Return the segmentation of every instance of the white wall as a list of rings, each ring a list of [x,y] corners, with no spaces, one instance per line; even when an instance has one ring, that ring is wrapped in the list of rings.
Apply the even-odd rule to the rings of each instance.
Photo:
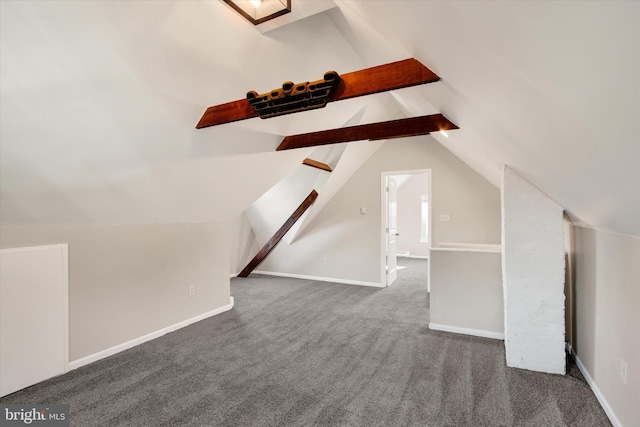
[[[398,253],[409,253],[410,256],[429,256],[429,251],[428,242],[420,242],[421,230],[421,195],[428,195],[428,174],[412,174],[398,189],[397,193],[398,213],[398,228],[397,249]]]
[[[640,421],[640,341],[640,239],[586,228],[574,227],[575,237],[575,257],[576,267],[575,286],[576,334],[572,345],[579,362],[588,374],[602,405],[610,417],[618,421],[617,425],[637,426]],[[627,363],[627,384],[622,383],[620,374],[621,360]]]
[[[329,176],[329,172],[301,164],[289,175],[280,181],[249,206],[245,212],[247,218],[252,226],[255,236],[261,247],[265,245],[282,226],[305,199],[314,189],[319,193]]]
[[[68,337],[68,278],[68,246],[64,244],[0,250],[0,396],[4,396],[41,381],[66,372],[69,366]]]
[[[431,286],[430,303],[430,328],[493,338],[502,339],[504,330],[501,253],[478,252],[471,250],[449,249],[433,249],[430,255],[430,282]]]
[[[287,234],[284,239],[289,244],[312,222],[315,217],[351,177],[370,156],[383,145],[383,142],[378,141],[374,141],[367,144],[343,143],[336,146],[343,146],[344,150],[336,153],[341,155],[339,161],[335,166],[322,190],[318,192],[318,196],[316,200],[292,229]]]
[[[257,254],[261,248],[256,238],[252,227],[245,213],[242,213],[231,222],[229,232],[229,273],[236,276],[253,258]]]
[[[62,243],[69,243],[69,263],[70,361],[74,361],[224,306],[230,304],[227,223],[201,224],[58,226],[8,226],[0,228],[0,247],[4,248]],[[189,285],[196,285],[196,296],[188,297]]]
[[[564,269],[563,209],[556,203],[520,176],[510,168],[505,166],[502,191],[503,251],[503,273],[505,328],[505,343],[507,366],[558,374],[565,374]]]
[[[316,217],[292,245],[278,245],[260,267],[260,271],[266,271],[359,281],[380,284],[381,225],[381,172],[432,168],[432,212],[436,218],[441,213],[451,214],[451,223],[433,223],[433,241],[500,243],[500,198],[498,189],[468,167],[438,143],[428,136],[389,140],[369,158]],[[367,207],[367,215],[360,214],[360,207]]]

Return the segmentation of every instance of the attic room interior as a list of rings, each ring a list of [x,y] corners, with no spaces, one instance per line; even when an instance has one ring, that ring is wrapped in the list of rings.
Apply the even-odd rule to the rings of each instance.
[[[434,425],[523,425],[640,426],[640,109],[640,2],[632,1],[235,0],[179,1],[1,1],[0,6],[0,411],[2,422],[37,425],[46,414],[70,425]]]

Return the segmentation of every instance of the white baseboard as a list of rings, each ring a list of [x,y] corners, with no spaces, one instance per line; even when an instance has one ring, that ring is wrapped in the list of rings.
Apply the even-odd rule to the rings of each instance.
[[[197,322],[224,312],[231,310],[234,305],[234,299],[231,295],[229,304],[186,320],[177,323],[145,335],[90,355],[73,361],[69,363],[69,370],[73,370],[123,351],[138,345],[149,341]]]
[[[504,333],[502,333],[491,331],[473,329],[440,324],[434,323],[429,323],[429,329],[435,330],[455,333],[475,336],[500,340],[504,340]]]
[[[569,345],[570,354],[572,355],[576,362],[576,364],[589,385],[600,404],[610,421],[614,427],[623,427],[621,422],[618,419],[602,393],[582,362],[578,356]]]
[[[416,255],[402,255],[398,254],[397,257],[402,258],[422,259],[426,259],[430,258],[428,256]]]
[[[374,287],[380,288],[385,287],[382,283],[360,281],[345,279],[331,278],[315,276],[294,274],[288,273],[273,272],[257,270],[254,273],[259,274],[275,276],[319,281],[335,283],[354,285]]]

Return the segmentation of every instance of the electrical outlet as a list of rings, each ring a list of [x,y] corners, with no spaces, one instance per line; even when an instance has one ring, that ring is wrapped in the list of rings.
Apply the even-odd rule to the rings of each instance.
[[[326,257],[324,257],[322,261],[324,265],[327,265],[328,263],[328,258]]]
[[[196,289],[195,285],[190,285],[189,288],[189,296],[191,297],[196,295]]]
[[[622,359],[620,359],[620,375],[621,379],[624,384],[627,384],[627,366],[626,362]]]

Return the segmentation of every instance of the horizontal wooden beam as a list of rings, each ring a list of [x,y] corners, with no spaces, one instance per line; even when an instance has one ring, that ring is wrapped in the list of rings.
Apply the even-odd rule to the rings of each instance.
[[[432,132],[458,129],[458,127],[441,114],[432,115],[367,124],[289,136],[285,137],[278,147],[277,151],[299,148],[347,142],[365,140],[376,140],[407,137],[428,134]]]
[[[324,163],[308,158],[305,158],[302,163],[305,165],[309,166],[323,170],[330,172],[332,172],[333,169],[328,165]]]
[[[246,98],[240,100],[206,108],[205,112],[196,126],[197,129],[251,118],[258,117],[258,115],[250,104]]]
[[[332,94],[330,101],[342,100],[367,95],[439,81],[440,77],[414,58],[407,59],[395,62],[341,75],[341,80],[338,86]]]
[[[329,100],[331,102],[382,92],[439,81],[438,76],[414,58],[404,60],[340,75],[341,81]],[[246,98],[207,108],[196,126],[197,129],[251,118],[258,116]]]
[[[280,241],[289,230],[304,213],[313,203],[318,198],[318,194],[314,189],[311,192],[274,235],[248,264],[238,275],[240,277],[248,277],[251,272],[264,260]]]

